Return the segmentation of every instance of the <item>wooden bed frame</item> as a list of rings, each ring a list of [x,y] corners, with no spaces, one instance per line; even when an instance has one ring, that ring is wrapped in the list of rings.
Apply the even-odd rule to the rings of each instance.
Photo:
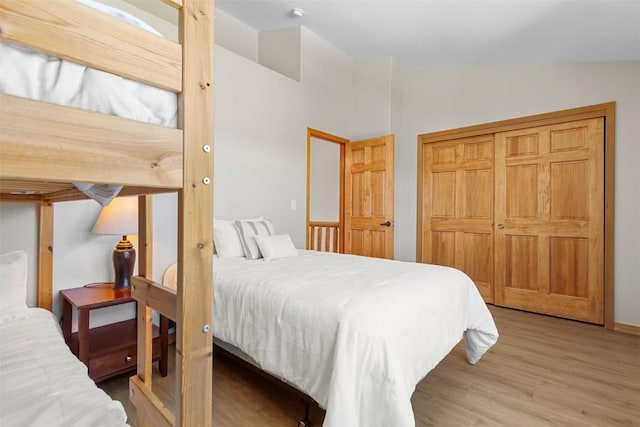
[[[212,417],[212,313],[213,137],[213,83],[214,9],[213,0],[162,0],[179,11],[180,44],[173,43],[75,1],[3,0],[0,4],[0,40],[21,45],[58,57],[172,91],[179,96],[178,130],[77,109],[0,94],[0,200],[36,202],[40,207],[40,234],[38,268],[38,306],[52,309],[53,202],[85,198],[70,182],[91,182],[126,185],[120,195],[139,195],[139,276],[133,278],[132,294],[138,302],[138,373],[130,379],[130,397],[136,408],[136,425],[210,425]],[[151,193],[178,192],[178,290],[176,294],[168,292],[152,281],[151,241],[152,237]],[[176,321],[176,414],[171,413],[153,393],[151,369],[151,309]],[[183,283],[200,284],[183,288]]]

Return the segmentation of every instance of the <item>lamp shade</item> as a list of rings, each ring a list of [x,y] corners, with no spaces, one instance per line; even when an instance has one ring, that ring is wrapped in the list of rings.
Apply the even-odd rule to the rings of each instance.
[[[112,200],[107,206],[103,208],[93,228],[93,233],[109,235],[133,235],[138,233],[138,198],[134,196],[132,197],[118,197]]]

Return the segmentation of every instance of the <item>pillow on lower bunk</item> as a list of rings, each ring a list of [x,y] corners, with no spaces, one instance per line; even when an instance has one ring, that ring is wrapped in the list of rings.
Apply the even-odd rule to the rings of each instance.
[[[255,238],[256,242],[265,261],[270,261],[276,259],[294,256],[298,256],[298,252],[289,234],[285,234],[281,235],[266,236],[256,235]]]
[[[0,321],[17,319],[26,316],[28,311],[26,303],[27,267],[27,254],[23,251],[14,251],[0,255]]]
[[[247,259],[251,260],[255,260],[263,257],[254,237],[259,235],[266,236],[270,236],[275,234],[274,231],[273,226],[270,220],[264,220],[262,221],[235,221],[235,225],[238,231],[244,252]]]

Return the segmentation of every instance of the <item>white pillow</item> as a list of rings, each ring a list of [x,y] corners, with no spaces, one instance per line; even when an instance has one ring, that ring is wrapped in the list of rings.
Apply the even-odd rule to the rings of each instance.
[[[239,257],[245,257],[245,252],[237,229],[234,224],[235,220],[220,220],[214,219],[214,231],[213,235],[214,241],[214,253],[215,253],[222,258]],[[244,220],[242,221],[263,221],[264,219],[261,215],[260,217],[252,218]]]
[[[254,238],[265,261],[270,261],[275,259],[294,256],[298,256],[298,252],[289,234],[285,234],[281,235],[276,235],[268,236],[256,235]]]
[[[273,226],[270,220],[256,221],[246,221],[240,220],[234,222],[238,231],[245,255],[247,259],[254,260],[261,258],[262,255],[255,240],[256,235],[269,236],[275,234],[274,231]]]
[[[215,252],[222,258],[235,257],[240,257],[244,256],[244,252],[237,229],[234,225],[233,221],[217,220],[214,219],[214,226],[213,235],[215,248]]]
[[[28,309],[26,304],[27,268],[27,254],[23,251],[15,251],[0,255],[0,321],[17,319],[26,316]]]

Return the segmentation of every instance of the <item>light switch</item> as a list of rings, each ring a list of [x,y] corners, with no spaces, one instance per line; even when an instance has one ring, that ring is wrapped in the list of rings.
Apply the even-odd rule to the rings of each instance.
[[[295,200],[291,200],[290,206],[291,204],[291,210],[296,210],[297,208],[297,201]]]

